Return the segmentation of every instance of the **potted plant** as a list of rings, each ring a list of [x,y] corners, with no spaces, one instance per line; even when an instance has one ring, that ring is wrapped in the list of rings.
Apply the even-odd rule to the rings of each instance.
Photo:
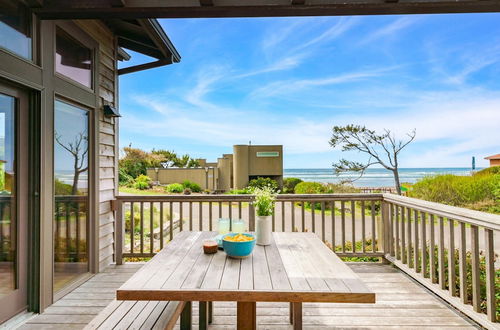
[[[255,196],[254,205],[256,213],[256,244],[261,245],[270,245],[272,241],[272,216],[274,212],[274,208],[276,197],[276,192],[270,187],[264,187],[260,188],[255,188],[251,191]]]

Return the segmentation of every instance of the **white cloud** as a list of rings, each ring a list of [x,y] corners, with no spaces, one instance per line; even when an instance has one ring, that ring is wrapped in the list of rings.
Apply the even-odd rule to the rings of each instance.
[[[410,17],[406,16],[397,19],[394,21],[368,34],[368,36],[363,39],[359,41],[359,45],[363,45],[385,38],[391,38],[399,34],[402,30],[406,29],[416,23],[420,18],[414,17]]]

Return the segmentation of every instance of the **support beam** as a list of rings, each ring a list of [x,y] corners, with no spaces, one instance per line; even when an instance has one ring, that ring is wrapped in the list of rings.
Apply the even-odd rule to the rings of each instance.
[[[157,61],[133,66],[120,69],[118,69],[118,75],[121,75],[136,72],[145,70],[162,66],[170,64],[172,64],[172,61],[164,60],[161,60]]]
[[[290,0],[288,5],[271,3],[264,5],[253,5],[251,0],[235,0],[234,5],[225,1],[225,6],[209,5],[211,0],[200,0],[200,6],[182,6],[168,5],[169,2],[156,0],[126,0],[126,7],[114,7],[102,5],[88,6],[88,1],[76,0],[68,3],[64,2],[56,6],[51,4],[40,8],[34,8],[34,12],[42,19],[104,19],[119,18],[123,19],[142,18],[181,18],[224,17],[269,17],[292,16],[331,16],[356,15],[413,14],[450,13],[500,12],[500,0],[430,0],[426,1],[416,0],[408,0],[400,2],[393,2],[393,0],[377,0],[362,2],[349,2],[342,0],[330,0],[320,4],[307,4],[302,0]]]

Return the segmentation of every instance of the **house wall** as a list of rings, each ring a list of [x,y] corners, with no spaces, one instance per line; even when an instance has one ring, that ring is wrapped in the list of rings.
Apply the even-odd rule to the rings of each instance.
[[[114,34],[101,22],[90,20],[75,21],[77,25],[99,43],[98,92],[98,102],[97,106],[98,116],[98,128],[96,132],[98,140],[98,166],[96,170],[98,177],[98,227],[99,237],[98,242],[99,272],[113,262],[114,256],[114,215],[111,204],[117,194],[117,163],[119,150],[118,145],[118,119],[105,117],[103,113],[103,105],[110,105],[118,107],[117,51]]]
[[[258,176],[271,177],[276,180],[281,184],[283,173],[283,149],[281,145],[236,145],[233,147],[234,163],[233,172],[235,189],[242,189],[248,185],[249,177],[254,176]],[[260,152],[278,152],[278,157],[260,157],[256,155]]]
[[[181,183],[187,180],[196,183],[203,189],[215,190],[215,185],[217,181],[217,168],[209,168],[207,173],[204,168],[170,168],[164,169],[159,169],[157,174],[154,169],[147,169],[147,176],[151,178],[153,181],[157,181],[161,184]],[[208,187],[207,184],[207,178],[208,180]]]
[[[500,166],[500,159],[490,159],[490,167],[495,166]]]

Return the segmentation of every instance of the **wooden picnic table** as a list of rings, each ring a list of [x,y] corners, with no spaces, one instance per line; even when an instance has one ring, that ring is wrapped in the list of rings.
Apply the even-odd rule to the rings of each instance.
[[[172,300],[190,302],[182,317],[190,318],[192,300],[200,302],[200,328],[205,328],[210,317],[210,301],[237,301],[237,329],[256,329],[256,302],[291,302],[290,319],[296,329],[302,329],[302,302],[375,303],[375,295],[364,284],[358,276],[313,233],[273,233],[274,242],[268,246],[256,246],[251,256],[241,259],[230,258],[223,251],[210,255],[204,254],[202,249],[203,241],[215,237],[216,232],[184,232],[180,233],[163,249],[117,290],[117,300],[144,300],[159,301]]]

